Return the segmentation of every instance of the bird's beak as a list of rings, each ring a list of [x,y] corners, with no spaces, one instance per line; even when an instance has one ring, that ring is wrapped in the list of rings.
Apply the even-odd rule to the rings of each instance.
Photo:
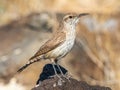
[[[78,23],[80,19],[80,17],[88,15],[91,15],[88,13],[81,13],[83,14],[79,14],[76,18],[75,22]]]
[[[81,16],[82,18],[82,16],[91,15],[88,13],[81,13],[83,14],[79,14],[76,19],[76,22],[79,22]]]
[[[89,13],[81,13],[83,14],[79,14],[78,17],[79,18],[83,16],[90,15]]]

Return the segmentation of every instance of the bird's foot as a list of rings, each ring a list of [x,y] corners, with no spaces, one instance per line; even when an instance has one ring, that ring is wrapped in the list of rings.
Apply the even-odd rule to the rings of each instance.
[[[50,77],[57,78],[58,78],[57,83],[57,85],[61,86],[63,82],[64,83],[65,82],[61,76],[57,74],[53,76]]]
[[[59,81],[65,82],[61,76],[57,74],[56,76],[59,78]]]
[[[63,76],[57,74],[49,77],[52,78],[56,78],[56,76],[59,80],[60,81],[65,82],[62,77]]]
[[[67,74],[62,74],[62,77],[66,79],[70,82],[70,76]]]

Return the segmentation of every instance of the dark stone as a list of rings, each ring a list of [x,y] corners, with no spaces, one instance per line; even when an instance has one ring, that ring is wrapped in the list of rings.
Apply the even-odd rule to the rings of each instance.
[[[56,75],[55,74],[52,64],[49,64],[45,65],[42,72],[39,77],[39,78],[36,83],[37,84],[39,84],[39,82],[44,81],[42,80],[48,79],[52,76]],[[64,75],[65,73],[66,75],[67,70],[66,69],[59,65]],[[55,68],[58,74],[60,74],[60,70],[58,68],[56,64],[55,67]]]

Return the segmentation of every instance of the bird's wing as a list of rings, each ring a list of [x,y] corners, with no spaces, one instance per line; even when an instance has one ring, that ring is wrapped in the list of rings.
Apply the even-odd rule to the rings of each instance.
[[[65,41],[66,35],[64,32],[58,32],[57,35],[55,35],[43,45],[42,45],[38,51],[34,56],[29,59],[30,60],[31,60],[39,56],[48,52],[52,50],[63,43]]]

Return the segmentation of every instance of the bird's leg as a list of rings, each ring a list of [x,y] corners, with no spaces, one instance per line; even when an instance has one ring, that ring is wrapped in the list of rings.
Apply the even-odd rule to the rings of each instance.
[[[65,78],[70,81],[69,77],[63,73],[58,63],[57,66],[60,71],[61,75]]]
[[[58,83],[58,85],[62,85],[62,81],[63,83],[64,81],[58,74],[55,67],[55,63],[56,62],[52,63],[53,68],[56,76],[59,78]]]
[[[55,62],[62,76],[64,76],[64,74],[61,69],[58,63],[59,60],[57,59],[55,59]]]
[[[61,69],[58,63],[56,63],[57,66],[62,76],[64,76],[64,74]]]
[[[57,61],[56,64],[60,72],[63,77],[70,81],[69,79],[70,78],[66,76],[62,71],[58,63],[58,60],[55,61]]]
[[[53,68],[56,76],[61,79],[61,78],[58,74],[55,67],[56,62],[55,64],[54,59],[51,59]]]
[[[60,77],[57,72],[55,67],[55,63],[52,63],[53,68],[56,76]]]

